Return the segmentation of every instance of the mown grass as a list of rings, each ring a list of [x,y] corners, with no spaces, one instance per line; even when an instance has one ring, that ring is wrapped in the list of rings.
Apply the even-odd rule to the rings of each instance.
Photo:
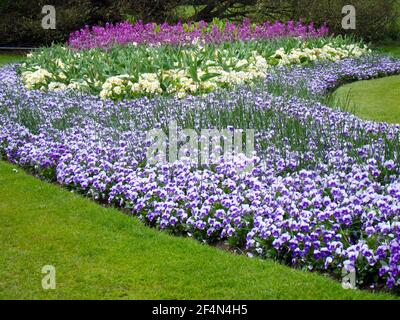
[[[400,123],[400,76],[394,76],[373,80],[361,81],[342,86],[335,93],[335,99],[347,99],[355,114],[361,117],[361,118],[392,123]]]
[[[136,219],[112,208],[104,208],[90,200],[69,192],[57,186],[40,181],[9,164],[0,161],[0,237],[1,241],[0,260],[0,299],[197,299],[389,299],[395,297],[384,294],[374,294],[361,291],[344,290],[339,283],[325,276],[291,269],[268,260],[253,259],[225,252],[219,249],[203,245],[191,239],[178,237],[146,227]],[[56,290],[44,290],[41,286],[41,268],[45,265],[55,265],[57,286]]]
[[[335,92],[334,96],[337,101],[347,101],[356,114],[362,118],[372,120],[389,122],[390,123],[400,123],[400,76],[394,76],[373,80],[361,81],[342,86]],[[377,49],[384,53],[400,58],[400,42],[390,42],[378,46]]]
[[[395,57],[399,57],[400,59],[400,40],[398,41],[388,41],[382,42],[374,46],[374,49],[387,54],[391,55]]]
[[[15,54],[6,54],[0,53],[0,66],[8,63],[12,63],[19,62],[23,61],[25,57],[23,55]]]
[[[374,294],[363,291],[343,290],[338,282],[321,275],[292,269],[269,260],[251,259],[201,244],[191,239],[178,237],[146,227],[136,219],[111,208],[104,208],[89,200],[69,192],[56,185],[48,184],[25,173],[16,167],[0,161],[0,237],[1,241],[0,260],[0,299],[393,299],[398,297],[383,293]],[[50,264],[56,267],[57,290],[45,290],[41,287],[42,267]],[[2,57],[3,63],[13,61],[13,57]]]

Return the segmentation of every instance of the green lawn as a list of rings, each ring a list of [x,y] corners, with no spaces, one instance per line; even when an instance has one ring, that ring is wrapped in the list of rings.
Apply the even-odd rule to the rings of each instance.
[[[379,121],[383,121],[393,123],[400,123],[400,76],[393,76],[374,80],[361,81],[342,86],[335,91],[334,96],[339,101],[345,101],[350,104],[350,108],[361,118]],[[376,48],[382,52],[400,58],[400,42],[389,42],[380,45]]]
[[[361,118],[365,119],[395,123],[400,123],[400,76],[394,76],[374,80],[360,81],[345,85],[335,91],[334,96],[338,101],[344,101],[350,105],[350,109]],[[379,44],[375,49],[392,56],[400,58],[400,42],[393,41]]]
[[[123,214],[117,210],[102,207],[92,201],[67,191],[58,186],[43,182],[4,162],[0,162],[0,241],[2,245],[0,252],[0,298],[5,299],[89,299],[93,298],[152,299],[344,299],[368,299],[393,298],[388,295],[342,289],[339,283],[324,276],[295,270],[270,261],[251,259],[241,255],[234,255],[187,238],[178,237],[146,227],[135,218]],[[53,265],[56,269],[57,289],[44,291],[41,286],[41,268],[45,265]]]
[[[396,57],[400,57],[400,41],[387,41],[374,46],[374,50],[375,49],[382,52]]]
[[[1,54],[0,52],[0,66],[4,64],[15,62],[19,62],[23,61],[24,57],[25,56],[14,54]]]
[[[351,108],[355,111],[353,112],[362,118],[393,123],[400,123],[400,76],[394,76],[373,80],[361,81],[339,87],[334,94],[335,98],[341,101],[348,100]]]
[[[367,292],[343,290],[338,282],[321,275],[295,270],[268,260],[253,259],[225,252],[189,239],[174,236],[146,227],[136,219],[111,208],[104,208],[90,200],[80,197],[57,186],[43,182],[25,173],[16,167],[0,161],[0,299],[182,299],[391,299],[396,297],[385,294],[372,294]],[[55,265],[57,274],[57,290],[44,290],[41,286],[41,268],[45,265]],[[2,62],[12,62],[14,57],[0,56]]]

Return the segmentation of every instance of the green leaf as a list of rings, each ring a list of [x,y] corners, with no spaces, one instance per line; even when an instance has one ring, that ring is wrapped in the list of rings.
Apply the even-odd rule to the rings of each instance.
[[[216,77],[220,75],[220,73],[207,73],[202,76],[200,78],[201,81],[206,81],[212,78]]]

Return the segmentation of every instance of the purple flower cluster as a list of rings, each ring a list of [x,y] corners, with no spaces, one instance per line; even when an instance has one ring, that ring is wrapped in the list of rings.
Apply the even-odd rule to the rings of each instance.
[[[209,242],[225,240],[251,254],[275,258],[288,264],[339,275],[342,269],[356,270],[358,279],[365,285],[379,285],[385,283],[388,288],[400,286],[400,126],[361,120],[355,116],[314,102],[287,95],[272,96],[263,89],[239,88],[231,92],[216,92],[203,97],[188,97],[182,100],[162,98],[150,100],[146,98],[121,102],[103,101],[96,97],[62,92],[27,91],[23,88],[14,67],[2,68],[0,75],[0,153],[7,159],[100,201],[129,209],[145,221],[162,229],[169,229]],[[201,122],[211,126],[209,114],[220,120],[228,113],[232,126],[244,116],[257,131],[256,145],[258,157],[238,157],[228,161],[222,158],[212,165],[199,168],[188,161],[150,166],[145,164],[145,130],[161,126],[173,119],[181,125],[194,118],[194,128],[201,129]],[[281,69],[289,83],[298,84],[288,76],[297,77],[308,74],[308,87],[319,94],[345,79],[359,79],[400,72],[400,62],[383,57],[368,58],[321,64],[316,67]],[[240,173],[235,169],[251,162],[255,165],[250,172]]]
[[[278,22],[271,24],[267,22],[259,25],[252,25],[249,20],[245,20],[239,24],[227,22],[220,26],[216,24],[212,24],[202,21],[195,23],[184,24],[180,23],[173,25],[166,23],[159,25],[152,23],[143,23],[139,21],[134,24],[126,22],[114,24],[107,24],[103,27],[97,26],[90,27],[88,26],[78,31],[72,33],[68,41],[69,46],[78,49],[103,48],[109,48],[116,44],[124,45],[133,43],[142,44],[166,44],[181,45],[190,44],[198,40],[208,43],[218,43],[239,40],[244,40],[267,39],[281,37],[301,37],[305,38],[326,36],[329,31],[326,25],[316,29],[313,23],[307,24],[290,21],[286,23]]]
[[[311,65],[304,66],[300,65],[296,65],[289,67],[280,67],[266,78],[266,81],[286,88],[293,91],[293,89],[299,91],[305,89],[310,93],[314,95],[325,95],[342,84],[354,81],[363,80],[367,80],[379,77],[398,74],[400,69],[400,61],[391,57],[385,56],[368,55],[360,59],[346,59],[341,61],[333,62],[328,64],[324,62],[317,62]]]

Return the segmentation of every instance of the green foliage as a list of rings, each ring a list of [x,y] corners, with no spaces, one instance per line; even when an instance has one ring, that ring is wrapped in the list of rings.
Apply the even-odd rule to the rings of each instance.
[[[350,34],[367,39],[376,40],[381,40],[385,38],[400,38],[400,2],[397,0],[387,0],[383,1],[369,0],[284,0],[280,1],[270,0],[258,0],[256,5],[249,10],[248,16],[257,22],[269,20],[301,20],[305,22],[315,22],[319,25],[327,22],[331,31],[337,34]],[[341,9],[346,5],[353,5],[356,10],[357,25],[356,30],[344,30],[342,27],[342,20],[344,16]]]
[[[70,33],[81,28],[87,24],[95,24],[109,22],[116,22],[122,20],[127,7],[123,5],[127,1],[121,0],[112,1],[108,0],[53,0],[50,4],[54,6],[56,10],[56,30],[44,30],[41,25],[44,14],[42,14],[42,7],[49,4],[47,0],[29,1],[24,1],[2,0],[2,6],[0,12],[0,44],[10,46],[21,46],[26,47],[44,45],[49,45],[54,42],[58,43],[66,41]]]
[[[191,21],[205,20],[210,22],[214,20],[223,24],[224,18],[233,21],[241,20],[246,17],[258,22],[281,20],[286,21],[292,19],[296,20],[301,19],[306,22],[315,21],[318,25],[327,21],[331,29],[335,34],[351,34],[369,39],[400,38],[400,4],[398,0],[377,1],[373,0],[284,0],[280,1],[270,0],[223,0],[219,1],[209,0],[194,1],[190,0],[159,0],[149,5],[148,0],[137,0],[133,1],[119,0],[54,0],[51,4],[55,6],[57,14],[57,25],[55,30],[42,30],[41,21],[43,17],[41,10],[44,5],[48,4],[45,0],[29,1],[2,0],[0,7],[0,44],[5,45],[32,46],[49,45],[54,42],[58,43],[65,42],[70,33],[81,28],[85,25],[104,24],[108,22],[113,23],[126,20],[133,22],[140,20],[160,23],[164,22]],[[342,17],[342,6],[352,4],[357,8],[357,30],[348,32],[342,29],[341,25]]]
[[[385,38],[396,38],[399,34],[399,22],[400,16],[398,0],[387,0],[383,1],[369,0],[305,0],[308,2],[307,6],[301,6],[295,12],[295,18],[301,17],[307,21],[310,20],[320,23],[327,22],[332,32],[339,34],[351,34],[371,40],[381,40]],[[357,25],[355,30],[343,30],[342,25],[342,20],[344,16],[341,9],[346,5],[353,5],[356,10]]]
[[[82,91],[98,95],[102,89],[102,85],[110,76],[129,75],[131,81],[137,82],[140,74],[149,73],[154,73],[158,75],[161,86],[164,90],[171,85],[173,80],[167,76],[164,77],[161,73],[166,70],[185,70],[190,78],[197,84],[210,80],[219,75],[211,69],[207,71],[209,67],[219,67],[226,71],[244,71],[245,65],[237,67],[238,60],[251,61],[255,51],[273,65],[279,63],[276,59],[275,64],[271,57],[279,48],[284,48],[287,52],[295,48],[305,47],[310,48],[321,48],[329,42],[336,48],[350,44],[354,41],[351,37],[327,37],[310,39],[305,42],[297,38],[281,38],[265,40],[244,42],[240,41],[218,44],[206,44],[202,47],[188,47],[163,45],[154,47],[150,47],[143,45],[114,46],[107,51],[100,49],[85,50],[78,53],[59,45],[54,45],[48,48],[42,48],[34,52],[22,67],[21,71],[34,71],[37,65],[56,76],[52,81],[68,84],[72,82],[85,83],[80,87]],[[226,22],[219,20],[215,20],[222,28]],[[205,71],[203,75],[198,75],[199,70]],[[199,90],[198,93],[205,93],[207,89]],[[60,68],[60,61],[66,67]]]

